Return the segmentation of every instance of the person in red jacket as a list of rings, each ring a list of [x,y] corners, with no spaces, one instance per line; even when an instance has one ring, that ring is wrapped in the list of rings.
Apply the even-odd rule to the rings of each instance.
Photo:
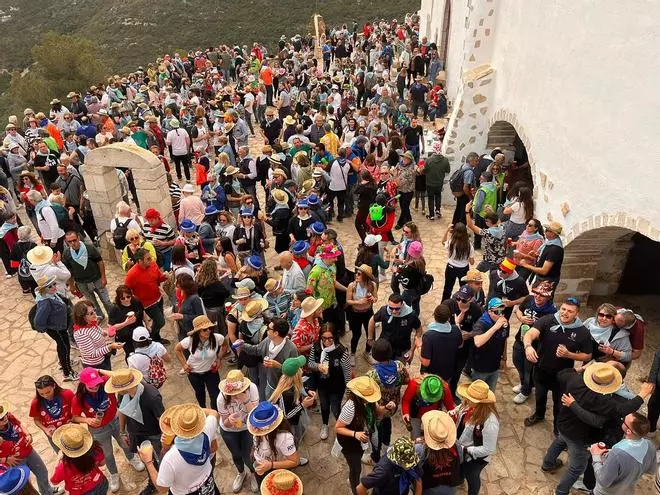
[[[0,466],[7,468],[25,464],[36,477],[39,491],[42,495],[53,495],[53,490],[50,485],[48,477],[48,471],[42,459],[38,453],[33,447],[32,442],[32,437],[27,430],[15,416],[11,414],[8,401],[0,401]]]
[[[421,416],[425,413],[432,410],[442,410],[442,405],[446,411],[450,411],[456,408],[448,383],[438,376],[431,374],[424,374],[415,378],[410,381],[402,399],[401,408],[403,421],[406,425],[410,425],[412,433],[412,439],[414,440],[422,436]]]
[[[151,334],[151,339],[164,345],[170,344],[169,340],[165,339],[160,336],[160,331],[165,324],[165,319],[163,307],[163,302],[160,290],[160,284],[168,278],[158,267],[146,249],[141,248],[136,251],[135,259],[139,261],[127,272],[125,280],[125,285],[130,288],[134,296],[142,305],[146,314],[152,319]]]

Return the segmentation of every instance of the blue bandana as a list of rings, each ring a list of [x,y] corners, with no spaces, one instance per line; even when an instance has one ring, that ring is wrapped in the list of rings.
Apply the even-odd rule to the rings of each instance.
[[[191,439],[187,439],[176,437],[174,441],[174,445],[177,449],[184,460],[187,464],[192,465],[200,466],[205,464],[211,455],[210,442],[208,436],[204,433],[203,433]]]

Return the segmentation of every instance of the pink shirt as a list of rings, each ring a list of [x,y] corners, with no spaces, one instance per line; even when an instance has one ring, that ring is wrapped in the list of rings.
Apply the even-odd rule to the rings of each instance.
[[[184,195],[180,202],[179,217],[178,216],[180,222],[186,219],[191,220],[195,225],[199,226],[204,219],[205,213],[205,207],[200,198],[194,195],[186,196]]]

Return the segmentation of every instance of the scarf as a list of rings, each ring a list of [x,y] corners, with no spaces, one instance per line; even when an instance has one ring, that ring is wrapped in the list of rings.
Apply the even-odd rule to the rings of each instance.
[[[540,249],[538,257],[541,258],[543,252],[546,247],[552,245],[556,246],[563,247],[563,243],[559,237],[556,238],[551,240],[546,239]]]
[[[521,240],[527,241],[531,242],[537,240],[544,240],[543,236],[537,232],[531,234],[526,231],[528,230],[524,230],[523,233],[519,236]]]
[[[49,293],[42,294],[41,292],[37,291],[35,291],[35,302],[37,303],[42,300],[47,299],[53,299],[57,300],[60,304],[65,304],[58,293],[51,294]]]
[[[627,439],[623,439],[614,445],[612,449],[617,448],[627,453],[635,459],[639,464],[643,464],[644,459],[647,454],[648,450],[648,443],[645,439],[633,440]]]
[[[150,231],[151,233],[155,233],[157,229],[161,227],[164,223],[163,219],[161,218],[159,218],[158,223],[154,226],[150,226]]]
[[[399,493],[402,495],[408,494],[411,486],[413,486],[416,480],[420,479],[420,475],[418,473],[414,468],[407,470],[401,467],[402,471],[399,480]]]
[[[199,466],[204,465],[208,460],[211,454],[210,443],[208,436],[204,433],[203,433],[191,439],[185,439],[177,436],[174,441],[174,445],[177,449],[184,460],[188,465]]]
[[[44,399],[43,404],[44,408],[48,414],[52,419],[57,419],[61,417],[63,406],[63,398],[60,396],[55,396],[53,400],[48,400]]]
[[[4,441],[18,442],[20,436],[17,427],[10,420],[4,429],[0,430],[0,436]]]
[[[251,321],[247,321],[246,324],[250,337],[254,337],[264,324],[264,320],[262,316]]]
[[[578,316],[573,323],[567,324],[563,324],[560,319],[560,313],[558,310],[554,315],[555,320],[559,323],[556,325],[552,325],[550,328],[551,331],[555,331],[560,328],[564,331],[568,329],[572,329],[577,328],[584,325]]]
[[[83,269],[86,269],[88,264],[88,255],[87,248],[84,242],[81,242],[77,253],[74,249],[70,249],[71,256],[74,261],[83,267]]]
[[[449,322],[441,323],[436,322],[432,322],[428,327],[429,332],[430,331],[435,331],[441,333],[450,333],[451,331],[451,325]]]
[[[110,401],[108,395],[103,388],[104,387],[99,387],[98,391],[94,394],[95,393],[87,393],[85,399],[88,405],[97,413],[105,413],[110,407]]]
[[[595,316],[584,321],[584,326],[589,330],[593,339],[600,344],[608,341],[613,327],[611,326],[605,327],[601,327],[597,324]]]
[[[278,355],[285,345],[287,341],[286,337],[280,344],[276,344],[271,340],[269,341],[268,348],[268,356],[269,358],[274,360],[276,357]]]
[[[0,238],[4,238],[5,235],[10,231],[17,228],[18,226],[17,224],[13,224],[8,222],[4,222],[0,228]]]
[[[503,239],[505,235],[505,231],[503,227],[501,226],[494,226],[484,230],[490,233],[493,237],[499,240]]]
[[[43,198],[40,202],[35,205],[35,213],[38,215],[44,207],[51,206],[50,202],[48,200],[44,199]]]
[[[503,293],[506,294],[507,292],[507,283],[517,279],[519,278],[518,272],[514,270],[506,279],[501,279],[497,282],[496,286],[501,287]],[[498,270],[498,276],[501,276],[501,272],[502,271]]]
[[[377,363],[373,365],[374,368],[378,376],[380,383],[386,387],[390,388],[395,386],[399,378],[399,374],[397,365],[396,361],[390,361],[386,363]]]
[[[332,345],[325,347],[324,348],[322,343],[321,346],[321,350],[320,363],[324,363],[327,359],[329,362],[329,353],[330,353],[336,349],[336,345],[334,342]]]
[[[389,315],[388,324],[392,322],[393,318],[398,317],[396,318],[401,318],[406,316],[412,313],[413,312],[412,308],[405,303],[403,303],[400,313],[396,316],[393,315],[389,307],[389,304],[386,308],[387,314]]]
[[[125,415],[144,425],[143,413],[140,407],[140,398],[144,391],[144,386],[141,382],[137,387],[136,394],[132,397],[128,394],[125,394],[122,398],[121,403],[118,410]]]
[[[271,211],[270,215],[272,218],[272,216],[276,211],[285,209],[288,210],[290,210],[289,209],[288,205],[280,204],[276,204],[272,211]]]

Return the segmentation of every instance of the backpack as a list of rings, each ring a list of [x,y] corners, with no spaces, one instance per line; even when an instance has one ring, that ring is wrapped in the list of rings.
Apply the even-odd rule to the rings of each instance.
[[[137,352],[134,354],[141,354],[149,359],[149,364],[147,376],[144,377],[146,381],[158,389],[163,385],[167,377],[167,373],[163,359],[159,356],[150,357],[146,354]]]
[[[32,280],[32,276],[30,272],[31,263],[24,256],[20,261],[18,269],[18,276],[19,280],[26,282]]]
[[[32,329],[32,330],[36,331],[40,333],[45,333],[45,330],[38,329],[36,326],[35,321],[36,314],[37,308],[37,304],[34,304],[30,309],[28,315],[28,320]]]
[[[420,290],[419,288],[420,295],[423,295],[429,292],[432,288],[434,283],[434,279],[433,275],[429,273],[425,273],[420,283]]]
[[[113,238],[114,244],[116,249],[123,250],[129,242],[126,239],[126,235],[128,230],[128,226],[132,220],[132,218],[130,218],[121,224],[117,218],[116,221],[117,225],[113,233]]]
[[[59,228],[65,231],[65,232],[69,230],[69,218],[67,210],[59,204],[55,203],[50,204],[50,205],[56,217]],[[45,218],[41,209],[39,212],[43,221],[45,222]]]
[[[460,196],[464,193],[463,189],[464,181],[464,172],[463,167],[461,167],[453,172],[449,180],[449,186],[451,191],[456,197]]]

